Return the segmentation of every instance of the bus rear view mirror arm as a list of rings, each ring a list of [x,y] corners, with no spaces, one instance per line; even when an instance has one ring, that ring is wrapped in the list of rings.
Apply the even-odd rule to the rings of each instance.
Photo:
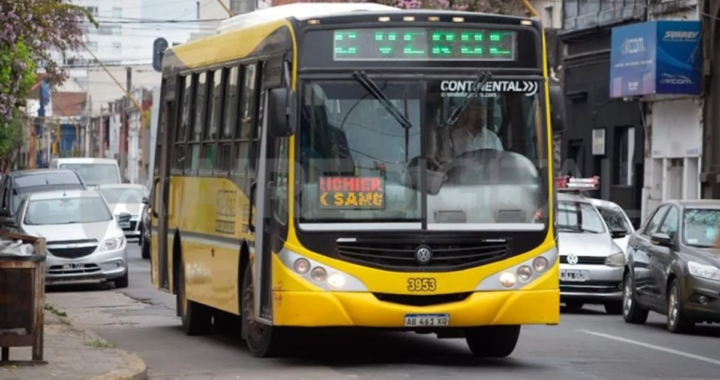
[[[294,92],[285,88],[276,88],[269,91],[268,98],[268,123],[269,127],[268,131],[271,136],[276,137],[284,137],[292,135],[294,132]]]
[[[567,117],[564,91],[562,86],[558,84],[549,84],[549,99],[551,114],[552,132],[564,132],[566,129]]]

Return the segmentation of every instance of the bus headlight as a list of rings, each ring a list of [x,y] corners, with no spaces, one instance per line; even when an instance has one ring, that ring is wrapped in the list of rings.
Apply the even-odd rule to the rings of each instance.
[[[509,272],[505,272],[500,275],[499,281],[501,285],[507,288],[511,288],[515,285],[517,281],[516,277],[513,273]]]
[[[308,273],[311,267],[310,263],[307,259],[303,258],[296,259],[293,265],[293,269],[299,274],[303,275]]]
[[[339,273],[333,273],[328,276],[328,277],[327,281],[329,286],[336,290],[338,289],[342,289],[345,285],[346,281],[345,276]]]
[[[517,272],[518,278],[519,278],[521,282],[525,282],[529,281],[532,277],[532,270],[529,266],[523,265],[518,268]]]
[[[544,257],[540,256],[533,260],[533,267],[535,271],[539,273],[543,273],[549,266],[548,260]]]
[[[321,283],[325,281],[327,277],[327,272],[324,268],[320,267],[317,267],[313,268],[310,274],[313,281],[318,282],[316,283]]]

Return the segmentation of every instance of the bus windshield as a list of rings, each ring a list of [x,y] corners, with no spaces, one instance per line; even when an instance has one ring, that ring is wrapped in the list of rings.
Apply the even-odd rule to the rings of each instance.
[[[426,219],[429,229],[486,229],[501,223],[505,229],[538,230],[545,228],[547,193],[542,164],[546,155],[539,83],[524,81],[488,81],[454,122],[448,122],[449,116],[471,92],[468,88],[476,80],[471,76],[439,80],[415,81],[371,78],[394,107],[388,107],[359,82],[351,80],[328,80],[306,81],[302,88],[299,161],[303,172],[300,221],[306,223],[373,222],[418,222],[422,219],[421,191],[427,191]],[[396,108],[411,124],[406,129],[391,111]],[[421,96],[423,86],[427,92]]]

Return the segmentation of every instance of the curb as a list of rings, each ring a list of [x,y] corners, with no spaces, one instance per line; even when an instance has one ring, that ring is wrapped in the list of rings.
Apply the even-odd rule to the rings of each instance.
[[[126,363],[125,368],[118,369],[99,375],[85,379],[86,380],[149,380],[146,363],[138,356],[128,351],[117,348],[113,346],[114,347],[108,349],[116,352],[123,357]],[[94,340],[107,341],[92,331],[79,328],[72,324],[71,318],[62,318],[68,323],[70,328],[74,330],[85,338],[89,338]]]

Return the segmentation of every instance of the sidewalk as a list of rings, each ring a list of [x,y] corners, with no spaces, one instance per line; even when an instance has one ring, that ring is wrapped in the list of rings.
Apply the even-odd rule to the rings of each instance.
[[[64,312],[58,310],[51,305],[45,306],[44,358],[49,364],[37,366],[18,366],[0,367],[0,380],[43,380],[47,379],[60,380],[143,380],[148,379],[145,363],[138,357],[128,352],[115,348],[108,342],[89,331],[79,329],[71,325]],[[10,348],[10,360],[25,360],[30,358],[30,348]]]

